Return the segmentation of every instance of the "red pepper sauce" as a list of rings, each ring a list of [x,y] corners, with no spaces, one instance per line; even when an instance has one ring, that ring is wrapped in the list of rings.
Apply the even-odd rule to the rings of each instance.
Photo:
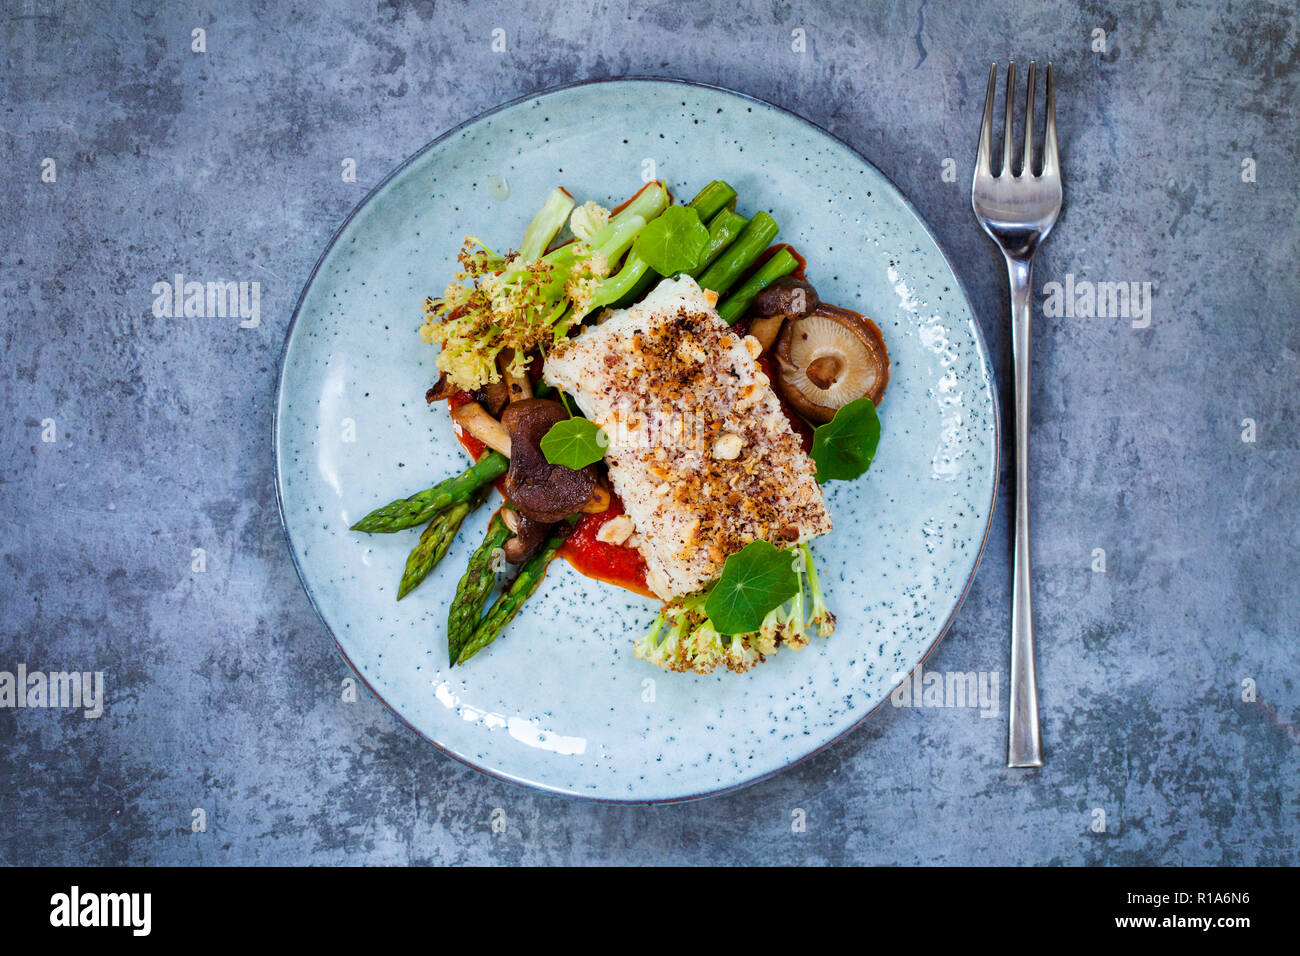
[[[453,430],[458,440],[469,454],[474,461],[478,461],[486,449],[486,445],[480,440],[467,432],[453,420]],[[472,394],[466,391],[459,391],[451,396],[448,400],[448,410],[452,411],[474,401]]]
[[[583,515],[559,552],[579,572],[595,579],[626,588],[647,597],[655,598],[647,583],[647,567],[641,554],[634,548],[602,542],[597,539],[597,533],[606,522],[625,513],[621,499],[611,493],[611,504],[605,512]]]

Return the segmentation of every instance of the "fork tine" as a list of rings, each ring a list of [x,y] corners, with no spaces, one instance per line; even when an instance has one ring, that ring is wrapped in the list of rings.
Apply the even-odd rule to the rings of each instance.
[[[975,172],[975,176],[986,175],[991,175],[991,149],[992,123],[997,65],[995,61],[991,66],[986,93],[986,98],[980,132]]]
[[[1034,107],[1036,76],[1036,62],[1031,60],[1028,75],[1028,84],[1025,114],[1025,133],[1021,174],[1033,177],[1033,160],[1035,125]]]
[[[1059,172],[1059,165],[1056,118],[1054,102],[1054,80],[1052,66],[1050,61],[1047,66],[1046,91],[1046,130],[1044,144],[1043,175]]]
[[[998,175],[1010,177],[1012,173],[1014,97],[1015,85],[1015,61],[1010,61],[1008,66],[1005,103],[1005,116],[1002,172]]]

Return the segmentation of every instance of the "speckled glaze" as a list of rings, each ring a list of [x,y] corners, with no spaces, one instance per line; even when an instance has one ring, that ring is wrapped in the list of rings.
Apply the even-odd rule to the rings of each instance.
[[[988,357],[968,300],[941,250],[908,202],[879,171],[843,144],[795,115],[726,90],[659,80],[627,79],[565,87],[510,104],[448,133],[404,164],[362,203],[331,242],[303,292],[285,347],[277,403],[275,447],[281,513],[303,585],[344,655],[375,692],[417,731],[450,754],[500,777],[562,793],[614,801],[660,801],[702,795],[752,782],[814,752],[861,721],[941,638],[973,575],[988,529],[997,472],[998,428]],[[840,621],[835,634],[798,653],[784,651],[749,674],[674,675],[634,659],[630,645],[655,616],[654,603],[578,575],[559,561],[503,637],[466,667],[450,670],[445,657],[445,612],[466,559],[481,538],[490,508],[471,518],[438,572],[399,605],[394,600],[397,580],[416,533],[369,536],[348,532],[349,524],[376,505],[425,487],[467,465],[442,406],[426,407],[422,394],[434,378],[434,350],[417,336],[422,299],[447,283],[462,237],[471,231],[496,248],[513,246],[548,189],[562,183],[579,199],[615,204],[639,187],[648,162],[679,196],[687,197],[711,178],[725,178],[739,190],[741,212],[769,209],[808,262],[808,274],[824,299],[874,317],[884,333],[893,364],[891,387],[881,408],[883,435],[873,469],[861,480],[828,487],[835,531],[814,546],[828,601]]]

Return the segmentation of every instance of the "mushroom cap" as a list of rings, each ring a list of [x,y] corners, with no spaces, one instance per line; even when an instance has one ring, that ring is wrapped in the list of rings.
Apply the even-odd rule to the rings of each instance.
[[[821,303],[807,316],[787,320],[777,342],[778,387],[786,399],[803,415],[815,422],[830,422],[838,408],[864,395],[878,406],[889,381],[889,361],[881,334],[875,323],[855,312]]]
[[[776,281],[758,293],[754,299],[750,310],[753,315],[764,317],[780,315],[789,316],[803,316],[816,309],[820,301],[817,293],[813,286],[805,280],[787,276]]]
[[[550,463],[540,449],[540,441],[554,424],[570,417],[561,403],[545,399],[528,399],[508,404],[500,421],[509,434],[511,453],[505,484],[506,497],[518,513],[536,522],[550,524],[577,512],[586,504],[596,483],[597,473],[594,464],[577,470]]]
[[[506,523],[515,535],[505,542],[503,550],[506,560],[512,564],[522,564],[535,553],[550,534],[551,526],[534,520],[519,512],[508,508],[503,513]]]

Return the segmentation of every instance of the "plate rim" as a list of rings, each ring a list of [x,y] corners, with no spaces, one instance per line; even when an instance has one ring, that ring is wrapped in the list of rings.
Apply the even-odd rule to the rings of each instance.
[[[947,635],[975,580],[989,537],[998,496],[1002,450],[1001,412],[996,375],[978,313],[961,277],[927,220],[898,185],[865,155],[838,136],[800,114],[759,97],[716,84],[675,77],[632,74],[579,80],[528,92],[476,114],[445,130],[396,165],[354,205],[337,227],[313,265],[295,302],[278,360],[272,410],[271,446],[277,515],[294,570],[313,611],[348,667],[377,700],[406,727],[442,754],[495,780],[533,791],[594,804],[644,806],[684,803],[745,789],[794,768],[849,736],[871,718],[931,655]],[[463,129],[506,109],[555,93],[586,86],[620,82],[653,83],[695,87],[722,93],[783,113],[835,142],[877,173],[891,187],[937,249],[954,278],[958,292],[968,307],[974,323],[976,345],[989,374],[993,416],[992,488],[985,525],[972,568],[951,611],[918,662],[888,694],[853,723],[812,750],[773,769],[725,786],[686,795],[654,798],[623,798],[598,796],[513,777],[497,769],[477,764],[449,749],[419,729],[374,688],[347,653],[320,608],[305,575],[286,520],[280,450],[280,409],[286,375],[286,357],[307,295],[325,261],[348,226],[394,178],[436,146]]]

